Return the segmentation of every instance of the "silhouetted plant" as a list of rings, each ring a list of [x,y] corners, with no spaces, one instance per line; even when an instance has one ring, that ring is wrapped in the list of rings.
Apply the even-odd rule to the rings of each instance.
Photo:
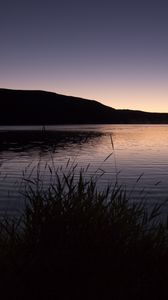
[[[151,296],[158,297],[164,293],[168,294],[167,284],[168,274],[168,257],[167,224],[159,219],[160,205],[155,205],[149,212],[146,208],[144,202],[135,202],[128,200],[126,190],[117,184],[102,191],[97,190],[97,183],[95,179],[86,180],[83,172],[81,171],[77,180],[73,168],[68,172],[50,169],[54,179],[47,188],[42,182],[38,173],[37,178],[25,178],[25,196],[26,204],[24,212],[20,219],[6,220],[1,221],[0,228],[0,271],[2,291],[6,291],[6,298],[12,294],[23,299],[93,299],[123,299],[127,297],[137,299],[146,299]],[[12,290],[6,289],[10,283]]]

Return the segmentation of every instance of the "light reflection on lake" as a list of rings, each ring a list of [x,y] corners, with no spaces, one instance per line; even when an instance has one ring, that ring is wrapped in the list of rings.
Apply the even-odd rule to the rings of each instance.
[[[132,194],[133,197],[140,199],[142,190],[146,198],[153,203],[168,198],[168,125],[73,125],[69,126],[46,126],[46,131],[42,132],[41,127],[34,126],[30,127],[15,127],[0,126],[0,163],[1,167],[0,182],[0,207],[1,211],[19,210],[23,201],[22,197],[18,193],[19,184],[23,175],[23,171],[27,171],[27,175],[39,162],[41,174],[45,172],[45,181],[50,175],[49,167],[45,169],[46,164],[51,166],[54,162],[55,167],[66,165],[69,158],[71,163],[78,163],[76,171],[77,173],[81,167],[86,167],[90,162],[90,166],[87,172],[88,177],[94,174],[98,170],[97,174],[101,174],[102,170],[106,173],[99,179],[99,187],[103,188],[109,184],[115,182],[116,172],[119,172],[118,179],[120,183],[126,186],[127,192]],[[113,151],[111,143],[110,135],[112,135],[115,150]],[[114,153],[106,160],[105,160],[112,151]],[[139,181],[135,183],[140,175],[142,175]],[[33,176],[36,175],[34,171]]]

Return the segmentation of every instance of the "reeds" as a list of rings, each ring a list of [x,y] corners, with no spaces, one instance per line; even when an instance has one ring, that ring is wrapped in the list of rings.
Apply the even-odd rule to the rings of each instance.
[[[167,281],[168,277],[168,230],[167,223],[162,221],[158,218],[160,211],[160,206],[156,205],[148,212],[143,202],[136,203],[127,198],[126,190],[117,183],[103,191],[98,191],[96,181],[93,177],[87,180],[81,170],[77,181],[75,175],[75,169],[71,168],[69,172],[50,169],[54,180],[46,187],[41,180],[38,172],[37,178],[29,178],[24,180],[26,184],[24,192],[26,204],[23,214],[20,219],[0,221],[0,267],[1,291],[6,293],[6,300],[14,295],[16,299],[124,299],[149,299],[149,297],[161,297],[164,293],[168,295]],[[8,289],[9,284],[13,289]]]

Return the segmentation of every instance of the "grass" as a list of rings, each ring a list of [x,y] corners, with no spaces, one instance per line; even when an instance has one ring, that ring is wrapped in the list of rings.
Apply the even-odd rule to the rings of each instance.
[[[24,194],[26,202],[25,209],[20,219],[3,219],[0,224],[0,281],[1,295],[5,295],[5,299],[127,299],[159,299],[168,293],[167,281],[168,277],[168,229],[167,222],[160,221],[160,205],[155,205],[150,211],[146,210],[145,204],[131,201],[127,196],[126,190],[117,184],[100,192],[97,188],[97,181],[93,178],[86,180],[82,170],[77,181],[74,169],[70,167],[70,172],[65,175],[62,169],[61,173],[51,169],[54,180],[46,187],[38,174],[37,178],[25,178],[25,187]]]

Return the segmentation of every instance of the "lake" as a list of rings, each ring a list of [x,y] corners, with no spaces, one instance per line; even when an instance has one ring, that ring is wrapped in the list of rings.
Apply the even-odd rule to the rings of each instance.
[[[71,167],[77,165],[75,169],[77,178],[80,168],[88,168],[84,175],[88,178],[91,176],[96,176],[98,180],[98,188],[103,189],[109,184],[114,185],[117,177],[118,184],[122,184],[126,189],[129,196],[137,201],[145,198],[150,203],[154,203],[164,200],[168,198],[168,125],[74,125],[68,126],[46,126],[45,131],[39,126],[0,126],[0,211],[10,213],[20,212],[24,204],[24,200],[21,193],[22,189],[23,177],[27,178],[31,175],[34,179],[37,174],[37,167],[46,185],[51,177],[50,167],[57,168],[61,166],[66,170],[66,166]]]

